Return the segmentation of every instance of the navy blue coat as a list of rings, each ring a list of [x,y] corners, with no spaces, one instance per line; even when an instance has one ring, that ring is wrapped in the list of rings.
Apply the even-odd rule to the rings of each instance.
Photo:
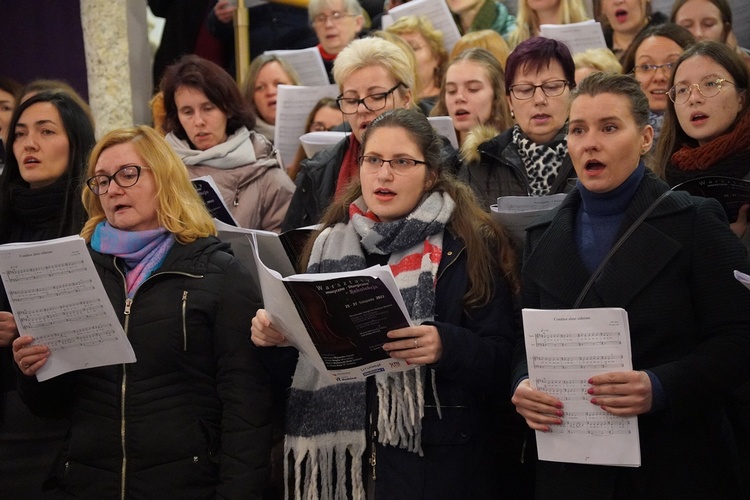
[[[433,323],[439,331],[443,350],[441,360],[429,367],[435,371],[436,388],[442,411],[442,420],[437,416],[431,380],[427,377],[425,389],[425,415],[422,422],[422,442],[424,457],[396,448],[377,445],[375,499],[474,499],[500,498],[512,477],[503,477],[502,463],[520,458],[520,449],[506,444],[514,440],[513,431],[521,438],[524,431],[512,413],[501,417],[497,410],[500,403],[509,401],[509,380],[512,346],[516,328],[513,296],[503,279],[498,275],[492,300],[486,305],[466,311],[461,300],[468,288],[467,259],[464,243],[445,231],[442,257],[437,274],[435,317]]]

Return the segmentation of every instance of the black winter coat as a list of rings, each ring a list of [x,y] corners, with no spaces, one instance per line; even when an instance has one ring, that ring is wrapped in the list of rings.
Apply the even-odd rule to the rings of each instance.
[[[69,412],[73,421],[64,450],[58,474],[60,487],[81,499],[147,498],[202,499],[211,498],[234,499],[260,498],[266,477],[270,443],[270,390],[267,378],[248,339],[251,320],[261,300],[249,274],[227,250],[228,246],[209,236],[186,245],[175,243],[161,267],[140,286],[131,300],[127,299],[120,259],[91,250],[92,257],[108,295],[135,351],[138,362],[71,372],[40,384],[30,377],[19,376],[19,390],[25,402],[38,414]]]
[[[749,272],[748,260],[743,247],[729,229],[722,209],[715,200],[693,197],[680,191],[663,200],[609,260],[580,307],[623,307],[628,313],[634,369],[654,372],[661,384],[668,408],[638,416],[642,464],[639,468],[595,466],[540,461],[537,476],[537,498],[544,499],[726,499],[738,498],[738,474],[737,459],[724,405],[726,397],[742,382],[750,379],[750,293],[732,277],[734,269]],[[570,309],[590,276],[579,255],[573,231],[581,195],[574,189],[555,213],[542,217],[528,228],[522,275],[523,284],[522,307],[546,309]],[[618,236],[669,186],[663,182],[646,174],[626,211]],[[514,374],[517,381],[527,372],[524,354]],[[519,351],[523,351],[523,341],[519,341]]]
[[[425,413],[422,423],[422,441],[424,457],[393,447],[376,444],[376,462],[375,499],[483,499],[500,498],[514,478],[507,463],[520,460],[520,439],[523,435],[523,427],[507,413],[500,415],[497,410],[499,403],[509,404],[512,344],[516,328],[513,297],[504,280],[498,276],[492,300],[486,305],[466,311],[461,300],[468,288],[467,257],[463,243],[445,230],[442,256],[437,273],[435,316],[433,323],[440,333],[443,350],[441,360],[429,368],[435,370],[435,382],[443,419],[438,416],[432,383],[428,375],[425,390]],[[368,413],[373,410],[374,398],[367,398],[371,403]]]
[[[517,149],[512,139],[513,127],[483,143],[478,147],[479,161],[465,161],[459,171],[458,177],[470,185],[479,199],[482,206],[489,211],[489,206],[497,203],[497,198],[503,196],[530,196],[530,188],[528,176]],[[570,156],[566,155],[550,190],[550,194],[564,193],[571,190],[574,184],[568,181],[576,177]]]

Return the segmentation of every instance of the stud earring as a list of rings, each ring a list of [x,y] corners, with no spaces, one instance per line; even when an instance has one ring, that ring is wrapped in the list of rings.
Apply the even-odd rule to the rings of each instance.
[[[515,118],[515,115],[513,110],[511,110],[510,113],[512,118]]]

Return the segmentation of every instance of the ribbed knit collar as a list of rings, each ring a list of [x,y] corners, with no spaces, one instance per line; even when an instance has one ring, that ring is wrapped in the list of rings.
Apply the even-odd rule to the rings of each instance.
[[[582,208],[587,214],[597,216],[605,216],[612,215],[624,212],[633,197],[645,174],[645,167],[641,161],[636,169],[630,175],[621,185],[610,191],[603,193],[597,193],[587,190],[578,179],[577,186],[580,192],[582,201]]]

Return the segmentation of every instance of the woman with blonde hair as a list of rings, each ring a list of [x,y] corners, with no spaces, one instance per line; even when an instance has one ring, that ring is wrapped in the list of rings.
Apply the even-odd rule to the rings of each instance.
[[[416,97],[422,103],[430,100],[433,107],[438,95],[448,56],[444,44],[442,32],[436,29],[426,17],[407,16],[398,20],[386,29],[387,32],[397,35],[406,41],[414,51],[416,58],[418,75]]]
[[[266,374],[246,336],[247,326],[261,302],[250,274],[215,236],[215,228],[180,159],[151,127],[114,130],[102,138],[91,153],[82,201],[90,217],[81,233],[88,244],[95,267],[136,354],[137,362],[74,371],[41,383],[33,376],[50,358],[49,348],[24,335],[13,342],[14,360],[22,373],[18,389],[24,402],[38,415],[68,414],[73,422],[59,460],[57,483],[62,490],[78,498],[262,498],[270,449],[270,390]]]
[[[334,64],[334,76],[341,93],[337,99],[337,104],[352,132],[338,143],[318,153],[312,158],[303,160],[295,182],[297,187],[282,225],[282,231],[317,223],[325,208],[336,197],[342,194],[352,178],[356,177],[359,167],[357,160],[361,139],[367,126],[378,116],[390,109],[416,107],[412,92],[414,87],[416,71],[405,51],[396,44],[380,38],[371,37],[352,41],[338,56]]]
[[[610,50],[605,48],[593,48],[574,54],[573,58],[575,65],[575,80],[578,85],[587,76],[592,73],[601,72],[611,74],[622,74],[622,65]]]
[[[520,43],[528,39],[539,35],[540,25],[545,24],[570,24],[584,21],[588,19],[585,7],[581,0],[545,0],[541,2],[535,2],[535,8],[530,7],[529,0],[519,0],[518,15],[516,21],[516,28],[508,36],[508,42],[511,48],[515,48]]]
[[[445,75],[438,101],[432,112],[432,116],[451,116],[460,144],[464,143],[470,131],[479,126],[489,128],[493,136],[511,127],[513,122],[505,95],[504,72],[496,58],[489,52],[481,48],[472,48],[463,52],[450,62]]]
[[[468,33],[462,36],[454,46],[451,52],[449,60],[451,61],[457,58],[463,51],[473,48],[483,48],[492,54],[498,61],[503,69],[510,53],[510,48],[503,37],[493,30],[486,29]]]
[[[278,85],[300,85],[301,83],[296,72],[287,61],[280,57],[272,54],[262,54],[254,59],[250,65],[245,79],[242,86],[242,93],[256,119],[253,130],[261,134],[270,141],[274,142],[276,117],[276,101],[278,89]]]

